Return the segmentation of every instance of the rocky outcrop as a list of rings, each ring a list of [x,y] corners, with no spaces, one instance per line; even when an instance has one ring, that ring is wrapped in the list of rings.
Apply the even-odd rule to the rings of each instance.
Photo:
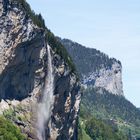
[[[40,53],[43,48],[43,42],[44,40],[43,35],[43,31],[42,31],[35,26],[31,20],[31,19],[27,18],[25,13],[19,9],[17,7],[15,2],[15,4],[11,1],[1,1],[0,4],[1,10],[0,15],[0,58],[1,56],[0,65],[0,98],[3,99],[20,99],[20,100],[28,96],[31,92],[33,90],[35,77],[35,71],[39,69],[41,61],[40,60]]]
[[[102,88],[113,94],[119,95],[123,95],[122,73],[122,67],[121,62],[113,58],[110,58],[105,54],[95,49],[89,48],[87,48],[77,43],[67,39],[62,39],[58,38],[58,39],[65,47],[71,56],[74,62],[77,67],[79,74],[81,77],[81,83],[82,83],[84,87],[92,87],[96,88],[97,87]]]
[[[0,97],[1,101],[0,106],[0,113],[7,117],[7,113],[14,113],[14,115],[10,115],[10,119],[21,128],[23,132],[27,135],[28,139],[37,139],[36,133],[37,109],[37,105],[40,100],[45,82],[45,80],[47,73],[47,45],[49,42],[46,38],[46,33],[45,29],[38,27],[33,21],[22,6],[19,1],[13,0],[0,0],[0,59]],[[77,75],[73,72],[72,72],[70,67],[64,59],[57,53],[52,48],[51,52],[52,56],[54,73],[55,79],[54,86],[55,84],[54,94],[55,102],[54,104],[50,121],[46,127],[46,139],[53,139],[62,140],[76,139],[76,135],[77,115],[79,110],[80,96],[80,88],[79,84],[77,80]]]
[[[112,63],[111,69],[105,68],[101,68],[99,71],[90,73],[89,72],[88,76],[82,76],[84,77],[83,80],[83,85],[87,87],[88,86],[97,88],[96,87],[102,88],[113,94],[119,95],[123,95],[123,91],[122,78],[122,68],[120,64],[116,62],[115,61],[113,65]]]

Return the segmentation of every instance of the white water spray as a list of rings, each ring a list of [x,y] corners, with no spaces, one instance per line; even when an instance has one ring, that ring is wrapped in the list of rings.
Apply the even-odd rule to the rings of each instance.
[[[54,90],[54,79],[53,72],[52,63],[52,59],[50,51],[50,47],[51,46],[47,45],[48,57],[48,71],[45,81],[45,85],[43,93],[43,97],[42,98],[41,103],[39,103],[38,114],[38,136],[39,140],[45,140],[45,126],[49,120],[51,116],[54,100],[53,92]]]

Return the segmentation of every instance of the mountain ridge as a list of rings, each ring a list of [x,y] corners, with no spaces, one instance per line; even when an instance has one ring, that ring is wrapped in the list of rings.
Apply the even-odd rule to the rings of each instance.
[[[109,56],[102,52],[93,48],[88,48],[70,40],[58,38],[58,39],[65,47],[69,53],[71,57],[72,57],[74,62],[77,67],[77,69],[81,78],[81,83],[86,87],[88,86],[101,87],[109,91],[110,93],[119,95],[123,95],[122,73],[122,66],[120,61],[115,59],[116,58],[109,58]]]

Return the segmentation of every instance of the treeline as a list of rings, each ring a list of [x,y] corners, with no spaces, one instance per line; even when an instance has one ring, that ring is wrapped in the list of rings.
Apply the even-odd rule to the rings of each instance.
[[[49,44],[54,51],[55,52],[61,56],[70,67],[72,72],[74,72],[75,74],[76,70],[75,66],[72,60],[64,46],[59,42],[61,41],[58,41],[58,40],[51,31],[47,29],[46,32],[47,30],[46,37],[46,38]]]
[[[72,58],[74,62],[77,67],[77,69],[80,75],[86,75],[91,72],[97,72],[102,68],[111,69],[113,63],[114,64],[116,62],[120,64],[121,65],[120,61],[117,61],[117,60],[113,58],[109,58],[108,55],[107,55],[103,53],[98,50],[91,48],[87,48],[77,43],[67,39],[59,39],[61,42],[65,47],[69,53]]]
[[[87,121],[86,126],[87,126],[85,130],[88,135],[91,135],[89,130],[91,129],[92,131],[92,118],[96,118],[97,120],[101,120],[112,128],[118,130],[119,134],[121,132],[126,135],[129,139],[130,140],[135,139],[139,139],[140,137],[140,112],[138,108],[137,108],[123,96],[120,96],[109,93],[109,92],[102,88],[89,88],[85,90],[83,95],[82,98],[80,109],[80,117]],[[93,132],[95,132],[96,134],[96,129],[95,131],[93,127]],[[93,121],[94,124],[97,121]],[[103,129],[101,128],[101,133]],[[99,125],[102,126],[104,125]]]
[[[93,118],[86,120],[84,126],[85,124],[85,128],[82,127],[82,126],[84,122],[81,123],[79,127],[79,129],[84,129],[86,133],[91,139],[92,140],[128,140],[127,136],[123,135],[119,130],[115,128],[115,129],[111,126],[107,124],[101,120],[99,120],[93,117]],[[79,130],[80,134],[79,132],[79,140],[83,140],[84,135],[83,134],[85,133],[81,133],[82,131],[83,130]]]
[[[4,117],[0,117],[0,140],[25,140],[26,139],[24,135],[22,134],[21,133],[20,129],[11,122],[10,121],[5,119]]]
[[[95,114],[96,111],[99,114],[96,114],[97,116],[107,118],[115,118],[113,119],[119,118],[123,120],[128,123],[132,123],[139,127],[140,127],[140,111],[130,102],[126,99],[125,98],[125,97],[112,94],[107,91],[103,89],[102,90],[102,94],[100,94],[101,90],[100,88],[90,88],[92,89],[87,89],[84,94],[82,102],[82,106],[86,108],[86,110],[87,110],[93,114]]]

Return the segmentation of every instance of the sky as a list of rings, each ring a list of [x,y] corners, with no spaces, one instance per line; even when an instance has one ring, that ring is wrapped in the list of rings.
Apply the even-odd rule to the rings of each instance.
[[[123,69],[123,73],[122,77],[123,79],[124,93],[125,97],[138,107],[140,107],[140,47],[140,0],[115,0],[117,1],[109,0],[27,0],[30,4],[33,10],[37,13],[41,13],[45,20],[47,26],[54,34],[63,38],[67,38],[89,47],[98,49],[112,57],[116,58],[122,62]]]

